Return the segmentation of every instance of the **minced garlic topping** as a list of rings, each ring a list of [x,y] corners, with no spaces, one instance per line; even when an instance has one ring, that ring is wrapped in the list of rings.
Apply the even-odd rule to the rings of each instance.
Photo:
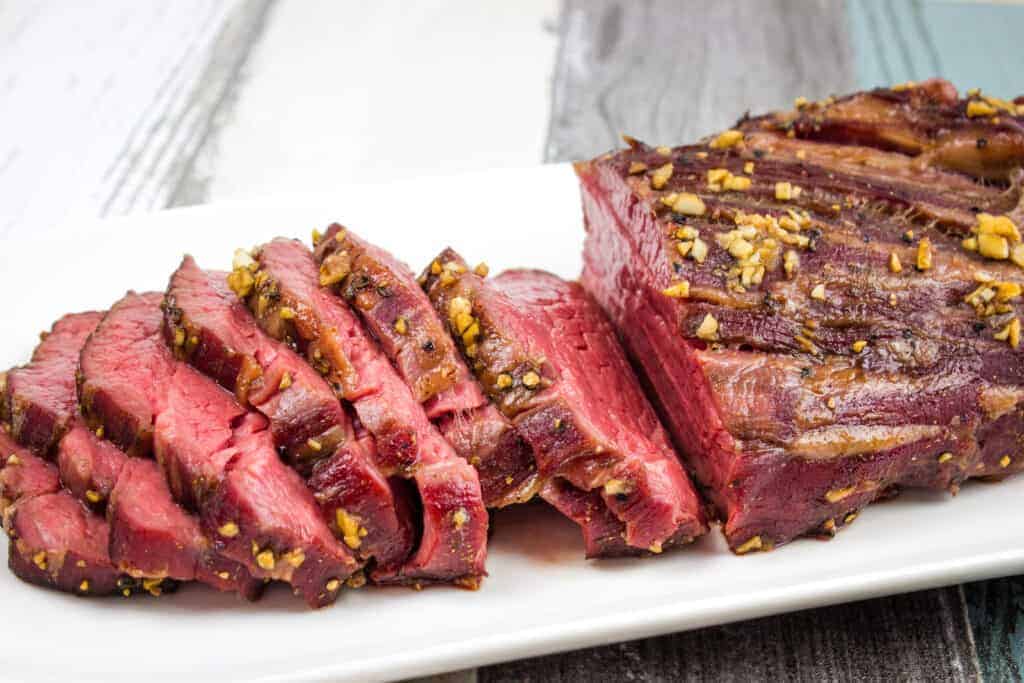
[[[743,140],[743,132],[732,129],[723,132],[716,137],[709,145],[712,149],[727,149],[734,146]]]
[[[674,168],[672,163],[667,163],[654,171],[651,176],[651,186],[655,189],[663,189],[667,184],[673,174]]]
[[[719,328],[719,324],[717,320],[712,314],[707,313],[696,331],[696,336],[701,339],[712,341],[717,339]]]

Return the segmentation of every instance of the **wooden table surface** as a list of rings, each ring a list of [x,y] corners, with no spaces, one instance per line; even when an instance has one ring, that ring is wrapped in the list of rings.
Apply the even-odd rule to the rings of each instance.
[[[1024,93],[1023,6],[1011,3],[892,0],[676,0],[517,0],[513,2],[379,0],[373,3],[296,0],[99,0],[91,4],[60,0],[0,1],[0,238],[18,232],[62,234],[82,219],[274,193],[327,192],[341,184],[586,158],[618,145],[622,131],[654,143],[681,143],[725,127],[745,112],[787,106],[797,96],[816,98],[857,88],[944,75],[961,88],[978,87],[1002,97]],[[448,681],[733,680],[1020,680],[1024,669],[1024,577],[1013,577],[791,614],[455,673],[432,679]],[[281,227],[284,232],[305,233],[309,226]]]

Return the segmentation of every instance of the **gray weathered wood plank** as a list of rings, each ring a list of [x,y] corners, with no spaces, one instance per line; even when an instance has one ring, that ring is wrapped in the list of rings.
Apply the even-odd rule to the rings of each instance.
[[[728,126],[748,109],[760,110],[788,106],[797,95],[815,98],[852,89],[854,74],[843,5],[825,0],[776,0],[704,2],[566,0],[562,18],[562,40],[553,86],[553,105],[546,155],[548,162],[588,158],[620,145],[622,132],[656,144],[696,139]]]
[[[730,625],[517,662],[479,669],[479,683],[572,683],[584,681],[635,681],[647,683],[666,681],[970,681],[979,678],[966,621],[957,617],[961,597],[956,587],[800,612]]]
[[[0,26],[4,32],[0,45],[0,125],[0,237],[12,230],[44,231],[67,220],[162,208],[193,196],[189,183],[191,164],[233,89],[238,87],[238,73],[259,33],[274,0],[183,0],[173,3],[111,1],[97,4],[40,2],[0,4]]]

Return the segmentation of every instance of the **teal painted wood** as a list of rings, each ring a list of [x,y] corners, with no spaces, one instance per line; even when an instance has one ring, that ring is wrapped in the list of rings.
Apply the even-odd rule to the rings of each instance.
[[[847,14],[855,58],[856,76],[861,87],[867,88],[942,75],[962,90],[977,87],[994,95],[1010,98],[1024,93],[1024,53],[1021,49],[1021,30],[1024,26],[1024,4],[961,2],[928,0],[847,0]]]
[[[963,585],[980,672],[986,681],[1022,680],[1024,672],[1024,576],[1018,576]]]

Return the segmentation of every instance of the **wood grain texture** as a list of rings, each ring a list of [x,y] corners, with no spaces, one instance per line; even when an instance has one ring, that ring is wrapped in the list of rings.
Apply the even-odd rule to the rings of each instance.
[[[847,0],[849,24],[854,50],[857,76],[861,87],[872,87],[911,80],[918,81],[938,75],[950,80],[961,90],[977,87],[995,95],[1011,98],[1024,92],[1024,83],[1021,79],[1020,30],[1024,23],[1024,5],[1019,3],[961,2],[914,0]]]
[[[15,229],[42,233],[78,217],[87,218],[163,208],[187,193],[189,169],[227,95],[238,85],[237,72],[257,37],[272,0],[182,0],[170,3],[111,0],[101,3],[71,3],[41,0],[31,3],[0,3],[0,131],[0,237]]]
[[[330,0],[278,0],[265,31],[242,71],[244,82],[223,110],[225,122],[205,144],[192,173],[198,191],[182,201],[209,201],[294,193],[334,193],[347,183],[378,182],[536,164],[541,159],[550,109],[548,80],[554,63],[558,35],[544,27],[556,25],[560,0],[518,0],[504,3],[452,0],[415,3],[404,0],[377,0],[372,3]]]
[[[1024,577],[1017,576],[967,584],[963,586],[981,673],[985,680],[994,681],[1022,680],[1024,676]]]
[[[956,617],[961,605],[956,588],[916,593],[789,614],[752,621],[484,668],[478,671],[479,683],[574,683],[584,681],[635,681],[649,683],[676,681],[977,681],[978,673],[966,621]]]
[[[652,143],[670,143],[695,139],[729,126],[747,109],[760,110],[788,106],[797,95],[816,98],[851,89],[855,79],[843,5],[825,0],[730,0],[711,3],[695,1],[566,0],[561,21],[562,40],[553,86],[553,107],[545,156],[549,162],[588,158],[621,145],[620,135],[624,132]]]

